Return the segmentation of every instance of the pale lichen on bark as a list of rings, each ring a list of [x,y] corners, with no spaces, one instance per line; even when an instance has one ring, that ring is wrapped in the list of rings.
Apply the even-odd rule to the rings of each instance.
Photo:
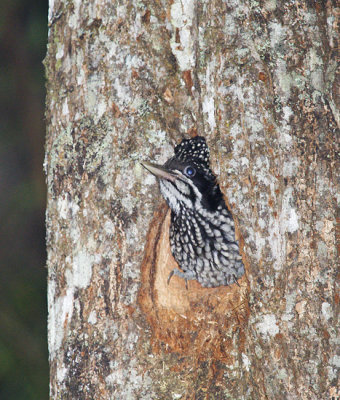
[[[336,7],[330,0],[322,6],[309,2],[176,0],[171,2],[75,1],[50,0],[48,53],[46,58],[47,84],[47,113],[46,168],[48,189],[47,228],[49,283],[49,342],[52,398],[170,398],[190,398],[194,393],[199,397],[209,392],[216,398],[299,398],[318,399],[334,393],[338,377],[339,357],[336,353],[337,332],[335,286],[336,265],[335,220],[336,125],[339,121],[335,82],[336,64]],[[230,349],[229,360],[200,359],[200,354],[185,356],[180,350],[167,355],[167,345],[149,342],[150,328],[136,302],[141,280],[140,270],[148,227],[161,200],[153,179],[143,172],[137,161],[148,159],[163,162],[172,154],[172,146],[183,137],[196,133],[205,136],[210,146],[213,166],[245,240],[244,250],[249,259],[250,315],[243,337],[238,327],[223,333]]]

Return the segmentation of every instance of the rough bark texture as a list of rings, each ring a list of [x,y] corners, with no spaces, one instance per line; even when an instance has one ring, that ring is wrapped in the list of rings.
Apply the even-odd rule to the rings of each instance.
[[[47,76],[47,115],[46,168],[48,188],[47,226],[48,258],[49,344],[51,375],[50,394],[55,399],[324,399],[337,396],[340,362],[337,317],[339,296],[336,292],[336,179],[338,106],[336,92],[337,9],[333,1],[213,1],[176,0],[168,1],[50,0],[48,53],[45,61]],[[247,273],[238,286],[203,289],[195,282],[190,282],[188,290],[177,277],[166,286],[167,275],[173,261],[169,252],[167,211],[153,178],[140,168],[139,160],[165,161],[172,153],[172,146],[181,139],[198,133],[206,137],[211,151],[212,164],[238,227]]]

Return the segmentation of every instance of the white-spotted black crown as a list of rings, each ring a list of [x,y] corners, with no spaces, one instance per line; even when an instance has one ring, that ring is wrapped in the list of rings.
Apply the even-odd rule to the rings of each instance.
[[[191,139],[184,139],[180,144],[175,147],[174,151],[175,155],[174,158],[179,160],[185,163],[190,163],[194,165],[198,169],[202,170],[209,178],[214,179],[215,177],[212,172],[210,168],[209,163],[210,154],[209,149],[204,138],[200,136],[196,136],[195,138]]]

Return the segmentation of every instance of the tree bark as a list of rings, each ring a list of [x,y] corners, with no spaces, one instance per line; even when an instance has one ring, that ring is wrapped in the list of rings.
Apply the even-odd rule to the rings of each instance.
[[[336,206],[339,106],[336,89],[337,8],[335,2],[296,1],[292,2],[215,0],[211,1],[179,0],[150,2],[51,0],[49,14],[49,43],[45,62],[47,78],[47,130],[45,167],[48,187],[47,221],[50,381],[50,397],[54,399],[317,399],[338,398],[340,356],[337,350],[339,292],[337,292]],[[236,222],[247,274],[237,284],[208,290],[191,280],[187,291],[183,282],[175,276],[167,286],[167,276],[174,264],[168,244],[169,214],[155,181],[138,163],[142,160],[163,162],[172,155],[174,145],[182,139],[197,134],[205,136],[210,148],[212,165]]]

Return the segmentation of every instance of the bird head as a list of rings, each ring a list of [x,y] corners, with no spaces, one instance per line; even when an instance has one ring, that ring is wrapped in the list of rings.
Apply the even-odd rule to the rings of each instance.
[[[178,214],[185,209],[194,211],[203,208],[209,211],[215,211],[218,205],[223,201],[221,192],[217,183],[216,178],[209,166],[209,150],[204,138],[199,135],[191,139],[184,139],[180,144],[175,147],[175,155],[168,160],[164,165],[160,165],[148,162],[142,162],[142,165],[150,172],[158,178],[160,186],[160,190],[163,196],[174,213]]]

